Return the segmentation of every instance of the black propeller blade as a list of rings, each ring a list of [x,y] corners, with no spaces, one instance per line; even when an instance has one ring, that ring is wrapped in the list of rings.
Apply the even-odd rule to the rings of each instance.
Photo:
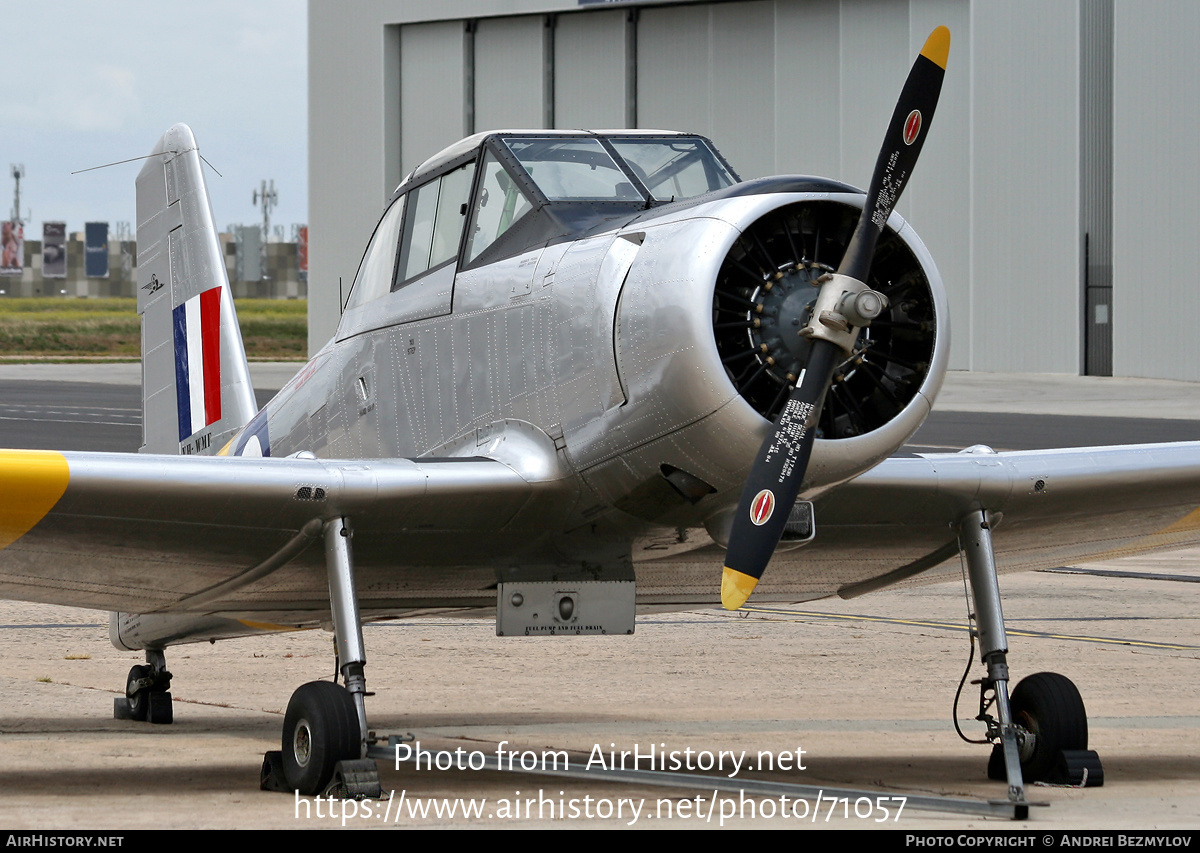
[[[825,277],[808,325],[800,333],[813,339],[811,353],[800,380],[780,414],[772,431],[761,447],[745,486],[732,526],[723,573],[721,593],[724,608],[734,610],[743,605],[758,582],[777,545],[804,480],[825,395],[836,365],[852,353],[859,332],[886,307],[886,298],[865,286],[876,243],[908,180],[920,152],[940,94],[951,36],[947,27],[938,27],[928,38],[905,83],[886,134],[866,198],[863,212],[836,274]]]

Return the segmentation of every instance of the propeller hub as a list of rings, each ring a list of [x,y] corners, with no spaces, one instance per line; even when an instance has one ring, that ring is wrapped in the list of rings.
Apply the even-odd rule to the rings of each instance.
[[[872,290],[865,290],[843,300],[842,313],[852,325],[861,327],[867,325],[873,320],[880,316],[887,304],[886,298],[881,294]]]
[[[771,283],[769,290],[765,286],[757,290],[751,299],[763,305],[760,327],[749,329],[751,346],[763,354],[761,359],[769,364],[766,374],[776,382],[782,384],[794,382],[799,369],[807,363],[811,349],[811,342],[799,334],[812,315],[812,307],[821,290],[816,281],[832,270],[826,265],[803,261],[782,272],[782,277]]]
[[[885,295],[870,289],[863,281],[837,273],[820,278],[821,288],[812,310],[815,315],[800,333],[804,338],[825,340],[839,347],[849,356],[854,352],[859,330],[867,325],[884,311],[888,304]]]

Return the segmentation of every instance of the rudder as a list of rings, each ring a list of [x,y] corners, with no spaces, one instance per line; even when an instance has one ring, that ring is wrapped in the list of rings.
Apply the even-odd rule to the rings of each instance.
[[[138,311],[142,318],[143,452],[179,455],[216,453],[257,411],[219,238],[215,227],[196,142],[188,126],[179,123],[165,132],[137,177]]]

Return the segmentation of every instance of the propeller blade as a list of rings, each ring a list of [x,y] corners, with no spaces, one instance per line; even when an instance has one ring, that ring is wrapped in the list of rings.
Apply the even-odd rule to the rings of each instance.
[[[950,34],[946,27],[940,25],[928,37],[907,78],[884,138],[861,217],[837,272],[865,281],[873,255],[876,242],[906,185],[924,143],[939,97],[949,50]]]
[[[936,28],[925,43],[905,83],[883,141],[862,214],[836,274],[824,283],[814,308],[813,318],[803,332],[813,337],[813,345],[801,379],[777,419],[773,431],[763,443],[749,475],[734,518],[722,578],[722,605],[734,611],[743,605],[759,581],[779,541],[796,500],[809,463],[821,409],[835,366],[851,352],[859,328],[866,326],[886,303],[865,285],[877,240],[903,191],[923,145],[940,93],[949,48],[950,32],[945,26]]]

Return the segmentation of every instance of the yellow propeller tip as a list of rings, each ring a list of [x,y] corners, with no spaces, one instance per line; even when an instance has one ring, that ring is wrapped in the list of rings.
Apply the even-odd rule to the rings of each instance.
[[[758,583],[758,579],[726,566],[723,570],[721,589],[722,606],[728,610],[736,610],[743,606]]]
[[[930,34],[921,50],[920,54],[936,64],[942,69],[946,68],[950,43],[950,30],[944,26],[939,26]]]

